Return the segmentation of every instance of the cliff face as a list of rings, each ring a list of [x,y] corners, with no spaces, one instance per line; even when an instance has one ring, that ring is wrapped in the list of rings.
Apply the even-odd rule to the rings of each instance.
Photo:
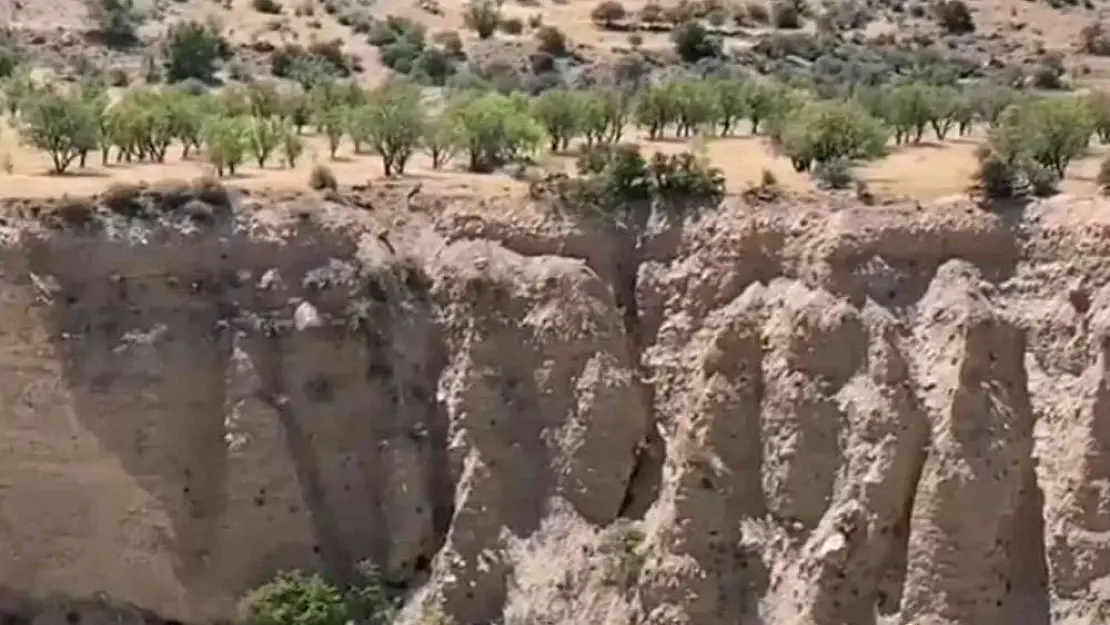
[[[196,622],[226,619],[239,595],[288,567],[314,568],[344,580],[366,559],[410,592],[402,623],[419,623],[432,603],[457,623],[713,625],[797,624],[1030,625],[1110,620],[1110,264],[1110,217],[1074,198],[998,216],[957,205],[918,208],[737,207],[687,223],[654,222],[641,242],[608,226],[538,209],[392,197],[254,198],[154,192],[91,215],[69,202],[4,223],[0,278],[0,609],[9,623],[89,625],[163,619]]]

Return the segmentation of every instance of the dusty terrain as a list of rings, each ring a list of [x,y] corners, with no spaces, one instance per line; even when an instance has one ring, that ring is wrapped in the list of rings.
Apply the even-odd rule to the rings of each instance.
[[[410,593],[403,623],[422,623],[433,604],[458,623],[828,624],[1003,625],[1106,622],[1110,598],[1105,403],[1110,317],[1110,226],[1106,205],[1069,196],[992,215],[959,202],[866,208],[835,204],[731,205],[694,223],[655,222],[641,246],[605,226],[530,205],[380,188],[321,196],[236,194],[158,189],[89,214],[87,202],[30,200],[9,205],[0,260],[0,464],[0,582],[10,623],[205,622],[229,617],[237,596],[284,568],[312,566],[341,579],[367,558]]]

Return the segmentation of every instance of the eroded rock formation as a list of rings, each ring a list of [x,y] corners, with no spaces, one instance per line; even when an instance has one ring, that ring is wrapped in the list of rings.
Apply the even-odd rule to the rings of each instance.
[[[342,582],[366,559],[409,597],[401,622],[418,624],[433,604],[457,623],[645,625],[1035,625],[1106,622],[1110,615],[1110,405],[1106,374],[1110,332],[1110,219],[1075,198],[998,217],[966,207],[736,207],[686,223],[652,222],[646,238],[538,208],[461,202],[416,205],[393,196],[257,198],[178,189],[148,192],[122,206],[13,206],[0,251],[0,609],[12,623],[205,622],[229,618],[239,595],[286,567],[313,567]]]

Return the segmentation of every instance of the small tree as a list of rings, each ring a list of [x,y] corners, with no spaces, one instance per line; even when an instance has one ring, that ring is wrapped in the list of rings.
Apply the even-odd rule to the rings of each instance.
[[[438,170],[455,155],[458,149],[458,134],[452,124],[452,120],[446,117],[437,117],[428,121],[425,125],[422,146],[432,160],[433,169]]]
[[[382,157],[384,174],[388,176],[403,174],[408,160],[419,145],[424,133],[425,115],[419,89],[409,83],[399,81],[382,86],[372,93],[367,106],[366,129],[369,142],[373,149]]]
[[[544,139],[544,130],[530,114],[528,100],[520,94],[506,95],[494,92],[465,96],[453,104],[449,113],[454,127],[459,134],[459,145],[467,152],[469,159],[468,169],[473,172],[488,173],[511,161],[536,150]]]
[[[571,141],[582,133],[585,104],[584,95],[580,92],[563,89],[548,90],[533,101],[532,110],[536,118],[545,128],[550,141],[550,148],[552,152],[567,150]]]
[[[1002,114],[998,123],[990,135],[990,147],[1008,163],[1019,163],[1026,157],[1048,169],[1063,179],[1069,164],[1087,150],[1094,127],[1089,109],[1081,99],[1073,97],[1054,97],[1034,100],[1021,105],[1012,105]]]
[[[141,20],[141,16],[134,6],[134,0],[85,0],[85,7],[96,34],[109,46],[122,47],[133,45],[137,40],[136,32]]]
[[[464,15],[464,21],[467,27],[475,31],[481,39],[488,39],[494,34],[501,21],[501,8],[499,0],[471,0],[467,6]]]
[[[212,82],[220,63],[230,58],[232,54],[230,46],[213,24],[207,24],[196,21],[190,21],[174,25],[168,31],[165,49],[166,79],[172,83],[192,78],[208,83]]]
[[[714,107],[721,134],[725,136],[730,135],[737,123],[747,115],[747,102],[745,90],[746,83],[740,80],[728,78],[715,80],[709,83],[709,92],[715,98]]]
[[[94,114],[92,106],[78,95],[57,93],[48,91],[29,98],[23,105],[19,128],[22,137],[28,144],[49,154],[53,165],[53,173],[63,174],[83,152],[87,152],[89,146],[98,144],[99,124]]]
[[[627,16],[627,12],[624,6],[616,0],[603,0],[596,5],[590,14],[592,21],[604,28],[609,29],[613,28],[614,24],[622,20]]]
[[[264,168],[267,161],[277,148],[283,137],[284,125],[279,117],[273,116],[269,117],[254,117],[250,119],[248,138],[251,150],[260,168]]]
[[[297,161],[304,151],[304,141],[297,129],[287,124],[283,129],[282,140],[282,149],[286,163],[291,168],[295,168]]]
[[[856,103],[831,100],[810,102],[786,117],[780,140],[781,149],[791,160],[798,171],[808,171],[814,163],[824,165],[835,160],[868,160],[882,156],[889,135],[885,126]]]
[[[206,154],[209,161],[216,169],[218,176],[222,177],[226,174],[235,175],[237,169],[246,155],[249,145],[249,120],[243,117],[221,118],[209,118],[203,132]]]

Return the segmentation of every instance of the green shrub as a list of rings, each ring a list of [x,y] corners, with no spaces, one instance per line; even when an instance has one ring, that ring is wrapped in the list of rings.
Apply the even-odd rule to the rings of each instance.
[[[611,28],[618,22],[626,18],[627,12],[624,6],[616,0],[603,0],[595,6],[590,15],[592,21],[604,28]]]
[[[233,56],[231,46],[214,25],[195,21],[187,21],[170,26],[165,46],[165,55],[166,79],[170,82],[176,82],[192,78],[208,83],[213,82],[215,74],[220,64]]]
[[[252,8],[260,13],[269,14],[280,14],[283,8],[281,3],[277,0],[252,0],[251,3]]]
[[[314,190],[335,190],[339,187],[337,179],[331,168],[322,164],[317,164],[312,168],[309,178],[309,187]],[[284,623],[278,623],[277,625],[284,625]],[[340,621],[342,624],[346,621]]]
[[[106,45],[117,47],[124,47],[132,45],[137,42],[137,30],[141,20],[141,15],[134,5],[134,0],[85,0],[85,6],[89,19],[93,25],[94,31]]]
[[[395,604],[384,591],[376,574],[370,569],[364,569],[363,584],[343,592],[317,574],[310,575],[299,571],[281,573],[272,581],[249,593],[239,604],[240,618],[245,625],[346,625],[352,622],[360,622],[369,625],[386,625],[392,621],[396,611]],[[334,188],[334,178],[327,180],[329,173],[322,175],[321,182],[331,182],[332,186],[312,186],[317,189]]]
[[[975,31],[976,27],[970,10],[964,0],[941,0],[934,9],[938,22],[945,31],[951,34],[967,34]]]
[[[501,9],[497,0],[471,0],[464,11],[464,22],[468,28],[475,31],[481,39],[488,39],[493,35],[501,21]]]
[[[553,26],[542,26],[535,32],[535,38],[539,51],[558,57],[566,56],[568,52],[566,37],[561,30]]]
[[[696,21],[688,21],[677,26],[671,34],[671,39],[679,56],[686,62],[696,62],[700,59],[721,56],[721,44],[719,39],[710,35],[706,28]]]

